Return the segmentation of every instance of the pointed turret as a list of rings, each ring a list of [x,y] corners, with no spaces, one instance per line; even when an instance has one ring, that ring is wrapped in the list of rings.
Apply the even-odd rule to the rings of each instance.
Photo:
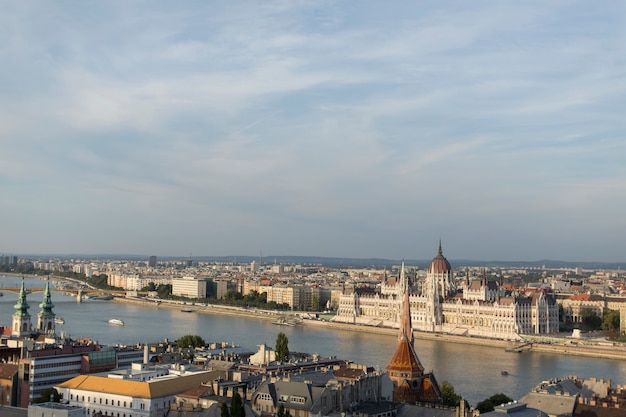
[[[14,306],[15,311],[12,317],[12,331],[15,336],[26,336],[30,335],[30,330],[31,326],[30,321],[30,315],[28,312],[29,306],[26,299],[26,291],[24,279],[22,279],[21,287],[17,302]]]
[[[22,280],[21,288],[19,293],[17,302],[14,306],[14,307],[16,311],[14,314],[20,316],[29,314],[28,313],[29,306],[26,300],[26,292],[24,280]]]
[[[43,314],[48,315],[53,314],[52,309],[54,305],[51,300],[51,296],[49,286],[49,282],[47,282],[46,285],[44,292],[44,296],[41,304],[39,305],[41,309],[40,314]]]
[[[38,315],[38,321],[37,330],[44,332],[54,332],[55,328],[55,315],[53,311],[54,305],[51,300],[49,285],[47,281],[46,285],[43,299],[40,305],[39,305],[41,309]]]

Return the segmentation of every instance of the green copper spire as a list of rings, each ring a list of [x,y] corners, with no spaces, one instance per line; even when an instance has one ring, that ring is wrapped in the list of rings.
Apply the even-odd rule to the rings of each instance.
[[[29,306],[26,300],[26,293],[24,280],[22,280],[21,288],[17,302],[14,306],[15,310],[16,310],[15,315],[18,316],[28,316],[28,312]]]
[[[52,303],[51,298],[49,287],[49,282],[47,282],[46,285],[42,302],[39,306],[40,306],[41,310],[39,314],[44,316],[48,316],[53,315],[52,308],[54,308],[54,304]]]

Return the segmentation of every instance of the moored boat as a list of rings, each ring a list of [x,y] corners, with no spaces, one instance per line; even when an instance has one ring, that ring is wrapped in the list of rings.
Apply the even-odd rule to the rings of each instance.
[[[296,323],[292,321],[290,321],[283,319],[279,319],[279,320],[274,321],[271,323],[277,325],[290,326],[296,326]]]

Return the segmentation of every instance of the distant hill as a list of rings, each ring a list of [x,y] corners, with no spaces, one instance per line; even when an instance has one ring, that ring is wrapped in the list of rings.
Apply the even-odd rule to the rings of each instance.
[[[296,265],[316,265],[340,268],[364,268],[373,267],[380,268],[384,267],[389,268],[400,265],[403,260],[397,259],[371,258],[353,258],[306,256],[266,256],[262,258],[255,256],[236,256],[209,256],[175,257],[159,256],[158,261],[183,261],[191,259],[195,261],[248,264],[255,261],[265,265],[277,264]],[[457,259],[448,259],[454,269],[465,267],[508,267],[531,268],[572,268],[617,270],[626,268],[626,262],[584,262],[549,260],[527,261],[488,261]],[[126,254],[40,254],[24,254],[17,257],[30,259],[37,258],[85,259],[147,261],[148,255]],[[425,260],[405,259],[405,264],[409,266],[416,266],[422,269],[427,268],[432,259]]]

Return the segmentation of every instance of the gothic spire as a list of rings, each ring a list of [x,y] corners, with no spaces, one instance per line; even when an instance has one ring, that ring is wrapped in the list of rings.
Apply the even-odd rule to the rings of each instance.
[[[401,269],[401,280],[403,281],[404,293],[402,308],[402,312],[400,330],[399,340],[409,340],[412,346],[414,342],[414,337],[413,332],[410,311],[410,302],[409,297],[410,289],[407,281],[405,276],[404,263],[403,261]]]

